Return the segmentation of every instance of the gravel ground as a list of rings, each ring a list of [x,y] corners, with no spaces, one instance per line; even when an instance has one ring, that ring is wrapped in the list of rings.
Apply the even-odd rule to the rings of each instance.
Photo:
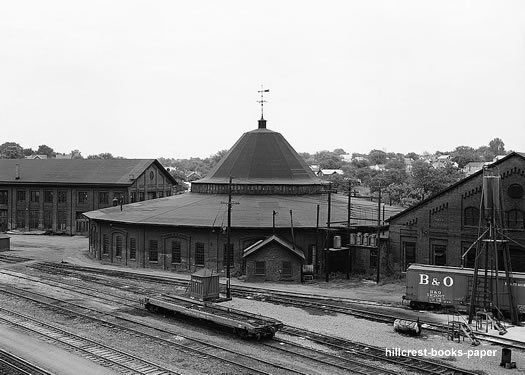
[[[391,326],[339,314],[320,315],[301,309],[276,305],[265,302],[242,299],[234,299],[224,305],[247,311],[277,318],[287,324],[343,338],[359,341],[369,345],[384,347],[389,349],[426,350],[429,358],[440,358],[452,365],[473,370],[478,370],[484,374],[525,373],[525,353],[513,349],[512,360],[517,362],[518,370],[503,370],[499,365],[501,358],[501,347],[484,344],[473,348],[467,341],[458,344],[438,335],[426,333],[421,338],[413,338],[396,334]],[[390,284],[379,285],[343,280],[334,280],[327,283],[320,281],[305,285],[297,284],[248,283],[233,279],[234,284],[304,293],[398,303],[404,291],[402,283],[397,282]],[[56,261],[65,261],[81,264],[93,264],[93,261],[86,257],[87,239],[79,236],[71,237],[15,235],[11,237],[12,251],[8,253],[38,259]],[[525,335],[522,330],[511,329],[508,336],[517,339],[525,340]],[[160,271],[138,270],[136,271],[158,274],[166,274]],[[481,358],[482,350],[495,356]],[[471,357],[467,358],[468,353]]]
[[[426,333],[417,338],[401,335],[395,332],[392,326],[386,324],[378,323],[341,314],[319,315],[313,315],[302,309],[282,306],[264,302],[236,298],[231,301],[222,303],[226,306],[276,318],[286,324],[329,335],[357,341],[370,345],[384,347],[389,349],[422,350],[427,350],[427,357],[431,359],[441,359],[452,365],[471,370],[478,370],[484,374],[500,374],[504,372],[499,365],[501,358],[501,347],[484,344],[474,348],[467,341],[460,343],[450,341],[444,336]],[[512,360],[517,362],[519,371],[524,371],[525,365],[525,352],[512,351]],[[496,356],[480,358],[482,350],[489,351]],[[469,350],[479,351],[473,352],[471,358],[466,358]],[[432,356],[432,350],[443,352]],[[460,350],[466,354],[460,356]]]

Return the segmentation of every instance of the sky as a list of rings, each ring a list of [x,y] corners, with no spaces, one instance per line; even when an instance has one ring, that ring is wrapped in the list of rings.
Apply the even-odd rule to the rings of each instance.
[[[478,147],[499,136],[508,150],[525,151],[525,1],[396,0],[286,1],[134,1],[42,1],[0,1],[0,142],[13,141],[35,149],[43,143],[62,153],[77,149],[85,156],[105,152],[128,158],[176,158],[205,157],[232,146],[242,133],[255,129],[260,115],[258,89],[269,89],[264,110],[269,129],[282,133],[299,153],[342,148],[349,153],[366,153],[373,149],[404,153],[446,151],[461,145]]]

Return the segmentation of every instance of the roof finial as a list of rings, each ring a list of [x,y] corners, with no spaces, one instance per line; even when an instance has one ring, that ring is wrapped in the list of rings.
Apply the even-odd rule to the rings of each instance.
[[[259,92],[261,97],[259,101],[257,101],[261,106],[261,118],[259,121],[259,128],[266,128],[266,121],[264,118],[264,114],[263,110],[264,104],[265,103],[268,101],[264,100],[264,93],[271,91],[268,89],[264,89],[263,85],[261,83],[261,90],[258,90],[258,94]]]

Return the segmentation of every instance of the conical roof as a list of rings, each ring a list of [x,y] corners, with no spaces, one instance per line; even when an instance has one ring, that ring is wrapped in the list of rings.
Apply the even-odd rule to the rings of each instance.
[[[323,192],[326,182],[318,178],[293,148],[280,133],[262,127],[243,134],[241,137],[212,170],[202,179],[192,182],[192,192],[224,193],[224,187],[229,184],[230,175],[232,178],[233,189],[235,193],[268,194],[309,194]]]

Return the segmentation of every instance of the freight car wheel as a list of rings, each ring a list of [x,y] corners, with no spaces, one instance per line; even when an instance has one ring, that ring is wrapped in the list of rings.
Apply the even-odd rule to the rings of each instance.
[[[241,338],[244,339],[248,339],[249,337],[249,336],[248,332],[244,329],[235,329],[235,334]]]

